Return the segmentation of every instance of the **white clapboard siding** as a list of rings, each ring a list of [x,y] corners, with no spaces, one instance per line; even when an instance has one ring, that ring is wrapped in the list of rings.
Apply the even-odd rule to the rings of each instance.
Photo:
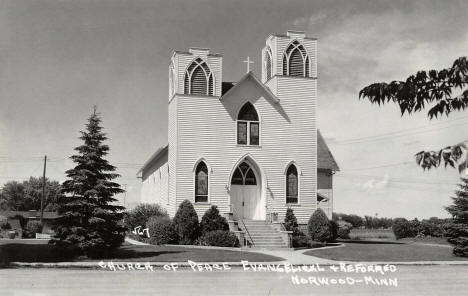
[[[210,169],[209,181],[210,183],[209,204],[195,206],[200,216],[212,204],[218,205],[221,212],[228,212],[230,203],[228,189],[230,182],[230,175],[236,162],[248,152],[267,177],[267,207],[270,212],[278,212],[281,218],[286,210],[285,199],[285,167],[292,161],[297,163],[302,173],[300,177],[300,205],[294,207],[296,215],[301,222],[306,221],[316,207],[316,134],[315,119],[316,99],[315,80],[290,78],[277,83],[280,104],[263,96],[264,94],[252,79],[244,81],[243,85],[230,95],[222,100],[210,97],[177,96],[178,123],[177,132],[177,185],[176,205],[186,199],[194,201],[194,166],[199,159],[205,159]],[[236,118],[239,110],[249,100],[256,108],[260,117],[260,147],[238,146],[236,140]],[[292,85],[297,91],[289,90]]]

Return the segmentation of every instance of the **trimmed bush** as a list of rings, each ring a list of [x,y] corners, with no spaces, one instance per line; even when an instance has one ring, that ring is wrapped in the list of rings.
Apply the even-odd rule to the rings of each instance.
[[[311,216],[308,223],[308,231],[309,235],[312,240],[324,243],[332,239],[332,233],[329,221],[326,215],[322,209],[317,209]]]
[[[219,214],[219,209],[218,211],[217,206],[213,205],[211,208],[206,211],[202,218],[200,225],[201,230],[202,234],[213,231],[217,230],[221,230],[228,231],[229,229],[229,225],[226,219]]]
[[[146,227],[147,226],[149,230],[149,237],[147,241],[151,244],[159,245],[164,244],[176,243],[178,236],[173,223],[169,218],[165,217],[153,217],[148,220]]]
[[[211,231],[204,234],[200,239],[200,244],[203,245],[208,246],[231,247],[239,247],[239,242],[235,234],[229,231],[219,230],[214,230],[216,231]]]
[[[341,239],[350,239],[350,234],[351,230],[353,227],[351,223],[344,221],[341,220],[337,222],[338,229],[337,230],[337,237]]]
[[[329,222],[331,234],[331,239],[328,241],[336,241],[336,240],[338,237],[338,229],[339,227],[337,222],[332,220],[329,221]]]
[[[142,203],[133,209],[125,213],[124,220],[124,224],[128,231],[132,231],[135,227],[140,226],[145,229],[147,226],[146,224],[150,218],[155,217],[169,217],[166,210],[157,204],[152,204]]]
[[[198,216],[193,206],[190,201],[184,200],[180,205],[175,215],[173,220],[175,227],[177,233],[179,238],[179,244],[185,245],[189,244],[193,244],[198,237],[200,233],[200,229],[198,220]]]
[[[299,235],[300,231],[298,226],[297,219],[292,208],[288,208],[287,209],[284,220],[284,226],[287,231],[293,231],[293,236],[295,236]]]
[[[393,223],[392,229],[395,235],[396,239],[404,238],[409,237],[415,237],[418,233],[418,226],[416,222],[417,221],[408,221],[407,219],[403,218],[396,218]]]
[[[36,233],[41,233],[42,231],[42,226],[40,222],[41,221],[32,220],[30,221],[28,221],[26,225],[25,230],[24,236],[27,238],[34,238]]]
[[[2,221],[1,223],[0,221],[0,229],[4,230],[8,230],[11,229],[11,225],[6,221]]]
[[[296,235],[292,237],[292,244],[293,248],[308,247],[312,246],[311,245],[311,242],[309,238],[305,235]]]

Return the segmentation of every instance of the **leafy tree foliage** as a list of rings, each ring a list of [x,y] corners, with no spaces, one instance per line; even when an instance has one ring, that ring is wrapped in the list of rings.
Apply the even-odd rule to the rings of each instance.
[[[78,152],[71,157],[76,166],[66,172],[67,179],[62,186],[62,192],[66,195],[59,199],[59,211],[61,215],[55,227],[55,239],[50,242],[66,250],[81,252],[93,258],[106,256],[123,242],[125,233],[125,228],[121,223],[124,207],[115,205],[116,200],[113,195],[124,192],[119,184],[111,181],[120,176],[114,172],[116,168],[104,158],[108,153],[109,147],[103,143],[107,138],[102,131],[101,119],[95,108],[88,120],[85,131],[81,131],[81,139],[84,143],[74,149]]]
[[[175,225],[176,231],[179,237],[179,244],[186,245],[194,243],[199,236],[200,232],[200,228],[198,220],[198,216],[193,206],[190,201],[184,200],[180,205],[178,210],[175,215],[173,221]]]
[[[229,229],[229,225],[226,219],[219,214],[219,209],[218,211],[217,206],[213,205],[210,209],[207,210],[203,216],[200,225],[202,234],[203,233],[204,234],[211,231],[220,230],[228,231]]]
[[[312,214],[309,220],[308,225],[308,231],[309,235],[312,240],[324,243],[332,239],[332,230],[328,218],[321,208],[319,208]]]
[[[128,230],[132,231],[136,226],[141,226],[141,228],[145,228],[150,218],[155,217],[164,217],[168,218],[169,217],[166,210],[159,205],[155,204],[142,203],[137,206],[131,210],[126,212],[124,217],[125,225]]]
[[[0,209],[5,210],[19,211],[40,210],[42,193],[43,178],[30,177],[29,180],[21,182],[11,181],[6,183],[0,195]],[[44,205],[44,210],[49,211],[53,211],[57,209],[57,201],[62,196],[61,189],[61,185],[56,181],[51,181],[46,178]]]
[[[447,231],[447,236],[450,243],[455,245],[453,252],[456,256],[468,257],[468,178],[461,178],[462,184],[459,184],[459,190],[455,191],[456,197],[452,197],[453,204],[445,209],[452,215],[453,219],[453,223],[449,224]]]
[[[389,83],[374,83],[362,89],[359,94],[359,98],[366,98],[372,103],[381,105],[391,102],[398,104],[402,115],[406,113],[410,114],[421,111],[429,106],[428,117],[431,119],[444,114],[447,116],[454,111],[463,110],[468,107],[468,61],[467,57],[461,57],[454,61],[451,67],[440,70],[420,71],[415,74],[410,76],[404,81],[393,81]],[[458,168],[460,172],[467,168],[467,164],[466,155],[462,161],[462,155],[466,154],[467,148],[466,143],[459,143],[454,145],[448,146],[438,151],[423,151],[419,152],[415,155],[417,163],[424,169],[429,169],[433,167],[438,167],[443,160],[445,166],[449,165],[453,167],[458,163]]]

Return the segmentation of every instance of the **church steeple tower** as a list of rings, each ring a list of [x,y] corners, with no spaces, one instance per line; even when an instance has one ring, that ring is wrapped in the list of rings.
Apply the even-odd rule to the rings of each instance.
[[[222,74],[222,55],[210,53],[209,49],[195,48],[190,48],[188,52],[174,51],[169,68],[169,101],[176,94],[182,95],[203,96],[221,96]]]
[[[267,83],[276,76],[284,76],[300,78],[311,78],[315,79],[317,76],[317,43],[316,39],[307,37],[304,32],[292,31],[288,31],[286,35],[270,35],[266,41],[266,45],[262,51],[262,82]]]

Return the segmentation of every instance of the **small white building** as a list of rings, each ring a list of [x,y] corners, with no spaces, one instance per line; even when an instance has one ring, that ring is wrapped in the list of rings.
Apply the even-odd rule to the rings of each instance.
[[[299,224],[305,224],[313,212],[320,206],[331,217],[333,201],[332,186],[332,174],[339,169],[317,127],[317,39],[307,37],[303,32],[288,31],[286,35],[272,35],[267,38],[265,46],[262,50],[262,70],[261,81],[250,71],[236,83],[222,81],[222,56],[200,48],[190,48],[188,52],[174,51],[169,65],[168,134],[168,145],[157,150],[138,172],[142,182],[141,202],[161,204],[172,217],[181,202],[186,199],[192,202],[200,218],[211,205],[216,205],[221,212],[239,220],[260,220],[269,221],[276,216],[282,222],[287,207],[293,208]]]

